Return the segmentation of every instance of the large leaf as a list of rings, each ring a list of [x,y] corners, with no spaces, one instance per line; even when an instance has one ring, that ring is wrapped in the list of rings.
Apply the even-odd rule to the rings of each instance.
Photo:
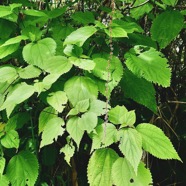
[[[136,76],[128,70],[126,69],[124,72],[123,77],[120,83],[120,84],[125,96],[132,99],[137,102],[145,106],[154,112],[156,112],[157,108],[156,103],[155,90],[151,82],[148,81],[143,78],[140,78]]]
[[[45,146],[53,143],[55,138],[56,142],[58,137],[58,136],[62,136],[64,132],[64,128],[61,127],[65,124],[64,123],[63,119],[58,117],[55,117],[51,119],[47,121],[47,122],[43,130],[42,134],[42,138],[41,142],[40,147],[41,148]]]
[[[139,124],[136,128],[137,131],[141,134],[142,138],[142,145],[144,149],[144,150],[150,153],[154,156],[161,159],[176,159],[181,161],[181,160],[177,153],[168,137],[165,135],[161,129],[151,124],[145,123],[141,124]]]
[[[48,95],[47,98],[47,102],[54,108],[59,112],[62,112],[65,107],[64,105],[66,104],[68,99],[67,98],[66,93],[62,91],[56,91],[58,92],[53,92]]]
[[[18,149],[20,141],[19,136],[17,132],[18,131],[12,130],[9,131],[8,130],[1,140],[1,144],[6,148],[14,148]]]
[[[131,49],[130,52],[125,55],[126,60],[126,64],[129,70],[130,70],[136,75],[140,77],[142,77],[151,82],[156,83],[163,86],[163,87],[167,87],[170,86],[170,82],[171,72],[170,68],[169,68],[167,63],[167,59],[162,57],[162,54],[154,49],[155,48],[150,48],[150,49],[140,46],[135,46],[134,49]]]
[[[84,132],[80,127],[79,124],[79,120],[80,118],[75,116],[75,117],[70,118],[67,122],[66,129],[67,131],[76,143],[79,148],[79,146],[80,142],[83,136]]]
[[[0,185],[3,186],[8,186],[9,185],[9,181],[6,175],[1,175],[0,178]]]
[[[80,101],[87,99],[93,100],[97,98],[98,94],[98,90],[96,85],[90,78],[81,76],[77,76],[73,77],[66,82],[65,85],[64,89],[66,93],[69,100],[72,104],[74,106]]]
[[[88,168],[88,181],[90,185],[91,186],[112,186],[112,183],[111,170],[114,163],[117,159],[118,157],[117,153],[113,150],[109,148],[104,148],[106,149],[100,149],[95,151],[91,157],[89,161]]]
[[[26,62],[30,64],[35,65],[41,68],[43,67],[46,60],[54,55],[56,50],[56,44],[54,40],[50,38],[45,38],[41,40],[40,40],[35,43],[30,43],[26,45],[23,49],[23,57]]]
[[[41,73],[41,70],[39,68],[35,67],[32,65],[28,65],[28,66],[24,68],[20,68],[18,71],[18,73],[20,77],[20,78],[25,79],[29,79],[38,77]]]
[[[22,103],[24,101],[30,97],[34,92],[34,87],[30,85],[28,85],[25,83],[21,83],[17,85],[9,92],[5,101],[1,107],[0,110],[6,109],[8,111],[11,106],[11,110],[15,107],[15,105]],[[10,115],[12,111],[11,111],[7,114]]]
[[[82,27],[73,32],[65,39],[64,44],[65,45],[70,44],[74,44],[80,47],[83,45],[86,40],[94,34],[97,30],[94,26],[84,26],[86,27]]]
[[[97,125],[98,119],[96,114],[92,112],[87,112],[85,113],[79,118],[78,123],[79,127],[83,130],[86,130],[89,134]]]
[[[119,135],[120,141],[119,148],[126,158],[130,163],[134,169],[135,173],[137,173],[137,169],[142,156],[142,139],[140,135],[136,130],[131,128],[127,128],[119,131]]]
[[[153,5],[149,3],[146,2],[146,0],[136,0],[134,4],[133,3],[133,7],[137,7],[130,10],[131,16],[132,17],[136,19],[138,19],[144,15],[144,14],[148,13],[153,9]],[[140,5],[142,4],[142,6],[138,6]]]
[[[39,133],[41,133],[44,129],[45,125],[46,127],[47,122],[53,118],[57,117],[57,112],[51,107],[47,107],[40,113],[39,118]]]
[[[38,171],[39,167],[37,158],[31,153],[27,151],[23,151],[18,154],[12,157],[8,164],[6,171],[6,174],[11,183],[12,186],[24,186],[26,185],[30,186],[34,186],[38,176]]]
[[[126,159],[127,158],[118,158],[113,165],[112,169],[112,173],[113,183],[117,186],[147,186],[151,184],[152,184],[152,178],[149,169],[145,168],[144,162],[143,164],[142,161],[139,165],[137,172],[137,175],[134,171],[133,168],[130,164]]]
[[[50,73],[53,74],[57,74],[61,75],[68,72],[72,67],[72,64],[68,61],[66,57],[62,56],[54,56],[48,59],[45,59],[45,61],[42,67],[45,71]]]
[[[0,51],[1,51],[0,55],[0,59],[1,59],[13,53],[18,50],[19,46],[19,44],[11,44],[13,45],[1,46],[0,47]]]
[[[91,151],[93,151],[95,149],[103,148],[108,146],[115,142],[115,139],[117,131],[114,125],[109,123],[104,123],[102,124],[97,126],[95,129],[92,133],[92,146]]]
[[[166,11],[161,14],[158,15],[153,22],[151,29],[152,38],[158,42],[161,48],[165,48],[179,33],[183,27],[184,23],[184,16],[178,11],[173,10],[171,11]]]
[[[5,82],[7,81],[11,83],[13,81],[19,76],[17,76],[17,72],[16,68],[15,68],[12,66],[1,66],[0,69],[0,82]]]
[[[69,59],[69,63],[70,62],[74,65],[80,68],[80,69],[89,70],[93,70],[95,66],[95,65],[94,61],[87,59],[78,58],[74,57],[70,57]]]

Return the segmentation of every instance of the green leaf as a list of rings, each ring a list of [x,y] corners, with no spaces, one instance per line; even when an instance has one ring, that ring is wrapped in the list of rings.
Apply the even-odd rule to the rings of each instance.
[[[36,42],[38,43],[30,43],[26,45],[23,49],[23,57],[26,62],[33,65],[37,66],[41,68],[45,65],[45,61],[49,58],[53,56],[54,56],[56,49],[56,43],[53,39],[49,38],[45,38],[43,39]]]
[[[47,121],[47,122],[42,132],[42,138],[41,142],[40,147],[41,148],[47,145],[52,144],[54,139],[57,141],[58,136],[62,136],[64,132],[64,128],[61,127],[65,124],[64,123],[63,119],[59,118],[60,117],[56,117],[54,118],[53,118]]]
[[[156,112],[157,108],[156,102],[155,91],[155,90],[151,82],[148,81],[143,78],[140,78],[136,76],[128,70],[126,69],[124,72],[124,74],[120,84],[125,96],[132,99],[137,102],[145,106],[154,112]]]
[[[67,131],[76,143],[79,148],[79,146],[80,142],[83,136],[84,132],[80,127],[79,124],[79,118],[75,116],[75,117],[70,118],[67,122],[66,129]]]
[[[86,25],[90,23],[94,23],[95,19],[93,13],[89,11],[87,12],[82,12],[78,11],[80,12],[76,12],[71,16],[73,20],[79,23],[81,23],[85,25]]]
[[[120,37],[118,38],[123,37],[127,37],[127,32],[122,28],[118,26],[114,26],[113,28],[112,26],[112,31],[111,33],[109,29],[105,29],[105,33],[110,37],[116,38]]]
[[[142,145],[145,151],[149,152],[149,153],[158,158],[163,159],[176,159],[181,161],[181,160],[177,153],[168,137],[165,135],[161,129],[151,124],[146,123],[142,123],[137,126],[136,129],[141,135],[142,137]]]
[[[114,124],[122,124],[124,121],[124,115],[127,114],[128,111],[125,106],[117,106],[111,109],[110,110],[108,114],[109,118],[109,121],[113,123]]]
[[[69,62],[78,67],[81,69],[85,70],[89,70],[89,71],[94,69],[95,65],[94,61],[87,59],[78,58],[74,57],[70,57],[69,60]]]
[[[15,106],[16,105],[21,103],[33,95],[34,91],[34,87],[30,85],[28,85],[25,83],[21,83],[14,86],[8,94],[6,99],[2,106],[1,105],[0,110],[7,109],[5,110],[9,110],[10,107],[13,107],[12,110]],[[11,112],[7,115],[10,115],[12,111]]]
[[[141,136],[136,130],[131,128],[126,128],[128,129],[124,129],[120,130],[118,134],[120,138],[120,141],[119,148],[126,158],[129,161],[133,168],[135,173],[137,173],[138,166],[140,162],[142,155],[142,140]]]
[[[40,73],[41,75],[41,70],[39,68],[35,67],[32,65],[28,65],[28,66],[24,68],[20,68],[18,71],[18,73],[20,77],[20,78],[25,79],[30,79],[34,78],[39,77]]]
[[[112,26],[116,26],[120,27],[126,31],[128,33],[139,32],[143,32],[143,30],[137,23],[133,22],[128,22],[120,20],[113,20],[112,25]]]
[[[10,6],[2,6],[1,4],[0,9],[0,18],[4,17],[8,15],[12,14],[12,12]]]
[[[18,131],[12,130],[9,131],[8,130],[1,140],[1,144],[6,148],[14,148],[18,149],[20,141],[19,136],[17,132]]]
[[[4,157],[0,157],[0,178],[2,176],[4,171],[6,160]]]
[[[47,102],[55,109],[59,112],[61,113],[65,107],[64,105],[66,104],[68,99],[67,98],[66,93],[62,91],[56,91],[58,92],[53,92],[48,95],[47,98]]]
[[[40,113],[39,118],[39,135],[42,131],[43,133],[43,131],[45,127],[47,122],[52,119],[57,117],[57,112],[51,107],[47,107]]]
[[[72,104],[74,106],[80,101],[87,99],[93,100],[97,98],[98,94],[98,90],[96,85],[90,78],[81,76],[76,76],[74,77],[73,77],[67,81],[66,82],[64,87],[64,91],[65,91],[69,100]],[[74,89],[77,93],[78,91],[78,94],[74,93]]]
[[[92,145],[91,152],[95,149],[103,148],[108,146],[115,142],[115,135],[116,137],[117,130],[113,124],[108,123],[104,123],[102,124],[97,126],[95,129],[92,133]]]
[[[178,0],[161,0],[164,4],[172,6],[175,6],[177,4]]]
[[[70,144],[66,144],[65,146],[60,149],[60,153],[64,153],[65,157],[64,158],[69,165],[70,165],[70,161],[71,157],[73,157],[75,150],[75,148],[73,144],[71,142]]]
[[[79,127],[83,130],[86,130],[89,134],[97,125],[98,119],[96,114],[92,112],[87,112],[85,113],[79,118],[78,123]]]
[[[160,14],[154,19],[151,29],[152,39],[153,39],[159,43],[160,47],[161,48],[165,48],[179,33],[183,27],[184,23],[184,17],[179,11],[173,10],[171,11],[166,11]]]
[[[112,170],[112,172],[113,184],[119,186],[146,186],[152,184],[152,177],[150,172],[149,169],[145,168],[144,162],[143,164],[142,161],[139,165],[138,170],[136,175],[135,173],[132,166],[130,164],[126,159],[127,158],[121,158],[121,157],[117,159],[113,165]]]
[[[1,46],[0,47],[0,51],[1,51],[0,55],[0,59],[2,59],[13,53],[18,50],[19,46],[19,44],[11,44],[13,45]]]
[[[31,153],[27,151],[21,151],[20,153],[12,157],[8,164],[6,171],[6,174],[11,183],[12,186],[24,186],[26,185],[31,186],[35,185],[38,175],[38,171],[39,167],[37,158]]]
[[[83,52],[83,49],[82,48],[75,45],[69,45],[69,44],[65,47],[64,51],[63,51],[65,55],[69,56],[80,57]]]
[[[23,40],[27,40],[29,38],[27,36],[19,35],[19,36],[12,38],[11,38],[5,42],[5,43],[0,46],[1,47],[12,45],[19,43]]]
[[[131,9],[130,11],[131,17],[136,18],[134,19],[138,19],[143,16],[143,15],[148,13],[153,9],[153,5],[149,3],[145,3],[144,5],[140,6],[138,5],[140,5],[144,3],[145,2],[147,1],[145,0],[137,0],[133,5],[133,7],[136,7],[136,8]],[[138,7],[136,6],[138,6],[140,7]]]
[[[130,52],[125,55],[126,61],[126,65],[130,71],[131,71],[136,75],[139,77],[142,77],[151,82],[156,83],[159,85],[163,85],[161,86],[166,87],[170,86],[170,83],[171,71],[167,63],[167,59],[162,57],[162,54],[154,49],[155,48],[150,48],[150,49],[140,46],[135,46],[134,49],[131,49]],[[134,52],[135,50],[135,54]]]
[[[117,153],[113,150],[109,148],[104,148],[106,149],[100,149],[95,151],[91,157],[89,161],[87,175],[88,173],[88,181],[90,185],[91,186],[112,186],[111,170],[114,163],[117,159],[118,157]]]
[[[74,44],[80,47],[83,45],[86,40],[94,34],[97,30],[94,26],[84,26],[86,27],[82,27],[73,32],[68,36],[67,37],[64,42],[64,45],[70,44]]]
[[[27,9],[28,10],[24,10],[23,13],[26,15],[38,17],[48,17],[47,14],[46,14],[42,11],[41,10]]]
[[[12,67],[14,66],[9,66],[5,65],[7,66],[3,65],[5,66],[0,66],[0,82],[6,82],[6,81],[10,83],[16,79],[17,77],[17,72],[16,68]]]
[[[57,74],[61,75],[68,72],[72,67],[72,66],[71,62],[70,64],[66,57],[62,56],[54,56],[48,59],[45,59],[45,61],[42,67],[45,71],[50,73],[53,74]]]
[[[9,181],[6,175],[1,175],[0,178],[0,185],[3,186],[8,186],[9,185]]]

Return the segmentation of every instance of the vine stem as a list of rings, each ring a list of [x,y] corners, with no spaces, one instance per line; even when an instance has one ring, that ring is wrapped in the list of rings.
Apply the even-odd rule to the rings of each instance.
[[[106,103],[105,108],[104,126],[104,134],[103,143],[106,137],[106,126],[108,122],[108,110],[110,99],[109,83],[111,75],[110,71],[111,61],[113,56],[113,52],[114,48],[113,47],[112,30],[112,24],[113,18],[115,7],[115,1],[113,0],[111,0],[111,5],[112,11],[111,13],[109,22],[108,26],[109,30],[109,42],[110,52],[109,57],[107,61],[107,65],[106,69],[107,73],[107,80],[105,86]]]

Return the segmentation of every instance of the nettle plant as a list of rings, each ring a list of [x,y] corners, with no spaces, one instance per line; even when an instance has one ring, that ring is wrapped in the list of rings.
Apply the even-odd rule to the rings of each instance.
[[[156,102],[154,86],[170,87],[171,71],[168,61],[160,51],[168,45],[182,30],[184,23],[184,17],[179,11],[174,10],[175,0],[169,1],[162,0],[162,4],[158,4],[159,14],[153,15],[153,5],[149,2],[144,3],[140,0],[134,1],[136,3],[117,1],[121,9],[116,7],[113,12],[110,7],[98,6],[99,2],[92,3],[92,7],[98,7],[97,11],[89,11],[91,5],[84,4],[84,12],[74,8],[77,3],[66,2],[66,5],[55,7],[47,3],[46,10],[39,10],[36,3],[26,2],[19,4],[14,3],[0,6],[0,111],[1,115],[0,132],[1,157],[0,162],[0,185],[25,186],[56,184],[68,184],[61,172],[61,179],[54,174],[52,178],[43,177],[47,160],[49,165],[54,165],[58,158],[64,158],[71,167],[71,160],[82,148],[88,153],[90,158],[87,167],[87,173],[88,183],[95,186],[110,185],[122,186],[133,185],[139,186],[152,185],[153,181],[150,171],[146,166],[143,157],[147,152],[160,159],[172,159],[181,160],[169,139],[161,129],[150,123],[136,123],[136,117],[135,110],[129,110],[118,102],[111,104],[115,94],[122,89],[125,99],[131,99],[145,106],[156,114]],[[148,14],[153,23],[150,27],[150,34],[144,31],[138,21],[141,17]],[[129,11],[126,15],[122,12]]]

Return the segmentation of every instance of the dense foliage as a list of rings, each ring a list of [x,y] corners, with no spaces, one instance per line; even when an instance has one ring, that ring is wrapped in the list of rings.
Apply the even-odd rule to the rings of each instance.
[[[163,160],[182,160],[168,137],[171,132],[176,134],[174,122],[178,121],[175,116],[179,106],[179,98],[183,99],[185,95],[185,86],[176,82],[178,78],[185,79],[185,17],[184,2],[175,0],[136,0],[94,1],[90,0],[78,1],[39,1],[13,0],[1,2],[0,9],[0,145],[1,156],[0,161],[0,186],[11,186],[58,185],[126,186],[130,185],[144,186],[153,184],[153,176],[150,171],[149,160],[149,154]],[[176,105],[175,108],[166,105],[168,101]]]

